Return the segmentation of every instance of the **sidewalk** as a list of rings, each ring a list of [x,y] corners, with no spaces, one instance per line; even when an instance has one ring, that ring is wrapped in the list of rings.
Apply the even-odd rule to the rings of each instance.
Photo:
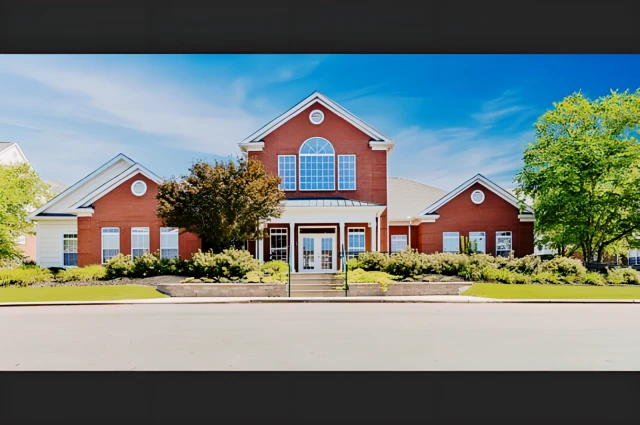
[[[498,299],[453,295],[451,296],[385,296],[341,297],[311,297],[307,298],[299,297],[290,298],[286,297],[187,297],[144,299],[139,300],[73,301],[39,302],[20,302],[0,303],[0,307],[23,306],[57,306],[80,305],[108,305],[153,304],[238,304],[261,303],[547,303],[570,304],[609,304],[613,303],[640,304],[640,299],[502,299]]]

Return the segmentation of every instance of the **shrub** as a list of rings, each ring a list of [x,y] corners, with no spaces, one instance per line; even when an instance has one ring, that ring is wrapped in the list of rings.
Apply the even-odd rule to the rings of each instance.
[[[555,257],[548,261],[542,262],[542,271],[550,272],[562,276],[576,275],[575,276],[582,280],[587,272],[587,270],[579,260],[563,257]]]
[[[359,268],[359,261],[357,258],[353,258],[347,261],[347,269],[350,271]]]
[[[112,258],[106,265],[106,274],[107,278],[111,279],[115,278],[126,277],[130,275],[133,268],[133,262],[129,255],[124,255],[120,253]]]
[[[52,281],[54,277],[50,270],[44,268],[27,266],[29,267],[19,267],[7,270],[0,270],[0,286],[16,285],[17,286],[28,286],[34,283]]]
[[[640,284],[640,272],[637,271],[629,267],[621,267],[619,268],[607,269],[607,273],[606,280],[609,284]]]
[[[249,251],[236,249],[228,249],[214,256],[216,268],[219,272],[219,276],[230,279],[235,280],[245,277],[249,272],[256,271],[260,271],[260,265],[259,260],[255,259]],[[207,276],[211,278],[215,276]]]
[[[387,273],[405,278],[422,275],[428,271],[428,256],[420,253],[416,250],[407,250],[398,252],[390,256],[383,271],[387,272]]]
[[[197,277],[208,276],[219,276],[220,272],[218,269],[218,264],[216,261],[216,255],[212,252],[203,252],[199,249],[198,252],[194,253],[188,267],[187,274],[191,274]]]
[[[532,275],[531,280],[532,282],[544,284],[561,284],[562,280],[561,276],[548,272],[539,272],[541,273],[536,273]]]
[[[107,275],[107,271],[105,267],[101,265],[91,265],[80,268],[71,268],[59,271],[55,276],[55,280],[61,282],[84,281],[95,281],[104,279]]]
[[[525,284],[530,283],[530,278],[525,275],[511,271],[504,268],[500,269],[487,265],[483,270],[483,276],[484,280],[491,282],[499,282],[509,284]]]
[[[606,284],[606,282],[605,277],[601,274],[597,272],[587,272],[584,277],[583,280],[584,284],[602,286]]]
[[[478,281],[483,279],[483,271],[485,267],[489,266],[494,268],[498,268],[495,262],[495,258],[486,254],[475,254],[468,257],[466,262],[460,262],[457,275],[465,280],[474,281]]]
[[[265,283],[286,282],[288,281],[289,270],[289,266],[286,262],[277,260],[264,263],[261,269],[262,273],[258,272],[249,272],[246,276],[247,282],[252,283],[258,283],[262,281]],[[263,277],[262,274],[268,275]]]
[[[278,273],[288,273],[289,269],[289,265],[285,262],[280,260],[269,261],[264,263],[261,268],[262,272],[266,274],[272,275]]]
[[[455,276],[460,272],[464,264],[468,262],[469,256],[464,254],[444,253],[437,253],[430,255],[424,255],[425,264],[424,267],[424,271],[428,273],[430,272],[444,275]]]
[[[399,280],[400,277],[391,275],[385,272],[377,271],[368,271],[358,268],[348,273],[348,283],[379,283],[381,291],[386,292],[388,285],[392,284],[395,280]],[[344,279],[344,273],[337,273],[337,277]]]
[[[385,254],[378,252],[363,252],[359,254],[357,261],[357,267],[365,271],[384,271],[386,267],[389,260],[389,257]]]
[[[542,272],[542,262],[539,256],[531,255],[519,258],[509,257],[504,265],[504,267],[514,272],[532,275],[537,273]]]
[[[161,274],[162,268],[158,256],[148,253],[144,253],[144,254],[135,258],[129,274],[132,277],[136,277],[140,278],[156,276]]]

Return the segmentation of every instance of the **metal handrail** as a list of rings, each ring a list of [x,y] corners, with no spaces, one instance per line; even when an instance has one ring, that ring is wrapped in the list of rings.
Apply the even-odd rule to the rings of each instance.
[[[287,263],[288,267],[288,287],[287,289],[288,293],[288,297],[291,297],[291,271],[292,267],[290,262]]]
[[[343,288],[345,292],[345,296],[348,296],[349,287],[348,284],[348,272],[347,257],[345,253],[344,244],[341,244],[341,252],[340,254],[341,258],[342,268],[345,274],[344,283],[344,284]]]

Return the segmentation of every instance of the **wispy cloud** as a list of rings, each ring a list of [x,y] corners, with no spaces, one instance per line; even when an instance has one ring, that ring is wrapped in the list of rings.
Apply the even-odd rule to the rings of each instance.
[[[478,113],[472,114],[472,117],[482,124],[492,124],[507,117],[511,116],[519,112],[527,111],[530,108],[526,105],[518,104],[522,100],[516,96],[517,92],[513,90],[507,90],[498,97],[485,102]]]

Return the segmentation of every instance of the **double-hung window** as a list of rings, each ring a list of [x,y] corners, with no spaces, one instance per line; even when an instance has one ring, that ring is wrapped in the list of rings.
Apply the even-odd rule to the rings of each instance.
[[[512,250],[512,232],[508,231],[500,231],[496,233],[496,256],[507,257],[511,254]]]
[[[338,155],[338,190],[356,190],[356,155]]]
[[[407,246],[407,235],[391,235],[391,251],[394,252],[398,252],[406,250]]]
[[[291,191],[296,191],[296,155],[278,155],[278,174],[281,179],[281,182],[279,186],[280,190]]]
[[[460,243],[459,232],[443,232],[443,252],[448,253],[460,253]]]
[[[78,237],[77,233],[69,233],[67,234],[63,234],[63,267],[76,267],[78,264]]]
[[[270,260],[280,260],[288,263],[288,228],[270,228]]]
[[[131,230],[131,255],[133,259],[143,255],[150,252],[149,245],[149,227],[132,227]]]
[[[365,228],[348,228],[348,258],[353,258],[357,257],[360,253],[366,251],[365,244]]]
[[[102,263],[105,264],[109,262],[109,260],[120,253],[120,228],[102,228]]]
[[[304,142],[300,149],[300,190],[335,190],[335,152],[330,142],[323,138],[315,137]]]
[[[164,227],[160,227],[160,259],[177,259],[179,255],[178,243],[179,239],[179,228]]]

